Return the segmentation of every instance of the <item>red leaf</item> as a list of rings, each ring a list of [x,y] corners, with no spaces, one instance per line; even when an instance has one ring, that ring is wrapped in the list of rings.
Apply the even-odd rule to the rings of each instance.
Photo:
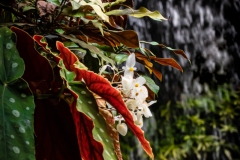
[[[36,159],[39,160],[49,159],[52,160],[62,160],[81,159],[78,145],[77,140],[76,131],[70,109],[67,103],[62,100],[58,103],[59,99],[35,99],[36,106],[34,116],[34,126],[36,138]],[[52,82],[53,80],[53,71],[47,59],[43,57],[35,50],[34,46],[34,42],[31,36],[26,32],[15,27],[11,27],[11,29],[17,36],[17,48],[21,57],[23,58],[26,68],[23,77],[30,85],[32,90],[40,89],[41,93],[48,92],[49,88],[53,89],[61,87],[61,82],[56,81]],[[60,79],[59,75],[55,73],[55,76],[58,76],[56,79]]]
[[[74,101],[70,106],[71,111],[75,126],[78,145],[79,150],[81,155],[81,159],[88,160],[99,160],[103,159],[103,154],[102,156],[103,151],[103,147],[101,143],[96,141],[93,137],[92,132],[94,125],[92,120],[84,114],[76,110],[76,100],[79,96],[70,90],[66,91],[71,93],[70,94],[74,96]],[[74,69],[74,65],[70,65],[73,64],[78,60],[76,56],[75,55],[68,57],[67,55],[61,54],[61,57],[70,58],[66,61],[64,61],[64,64],[69,67],[66,69],[70,70],[71,68]],[[46,51],[51,52],[49,48],[47,47],[47,43],[42,41],[43,37],[44,36],[35,35],[34,38],[35,41],[46,50]],[[61,47],[62,51],[60,52],[70,52],[69,48],[65,48]],[[55,56],[55,60],[59,63],[60,58]]]
[[[72,116],[68,104],[62,100],[56,105],[49,100],[35,100],[36,106],[34,116],[35,120],[34,121],[35,134],[37,138],[36,145],[36,160],[74,160],[81,159],[77,141],[76,132]]]
[[[183,71],[183,70],[179,64],[172,58],[158,58],[153,56],[149,57],[154,60],[156,62],[162,65],[167,66],[171,66],[181,71],[182,73]]]
[[[45,51],[50,52],[52,51],[48,48],[48,43],[41,41],[43,40],[43,36],[39,35],[34,35],[33,38]]]
[[[42,90],[42,87],[40,87],[36,84],[41,84],[41,86],[45,86],[47,90],[50,86],[53,79],[53,71],[51,66],[47,59],[42,56],[38,53],[34,47],[34,41],[30,35],[26,32],[22,30],[15,27],[11,27],[10,29],[16,34],[17,38],[17,43],[16,47],[22,59],[23,58],[25,65],[25,71],[23,77],[29,84],[32,91],[35,92],[36,88]]]
[[[89,89],[90,90],[96,94],[100,96],[108,102],[122,115],[129,127],[133,132],[139,140],[141,143],[143,148],[150,157],[152,158],[154,157],[152,151],[152,149],[149,143],[145,138],[144,136],[144,132],[139,127],[135,125],[131,114],[125,105],[122,99],[122,97],[119,91],[112,87],[109,81],[98,75],[90,71],[80,69],[76,68],[72,68],[73,64],[70,64],[65,61],[70,61],[76,64],[76,60],[75,62],[71,61],[75,59],[74,57],[75,55],[67,49],[63,49],[65,48],[63,44],[61,42],[57,42],[57,49],[61,52],[60,56],[63,60],[64,64],[69,66],[65,67],[76,73],[76,77],[75,80],[80,81],[84,80],[85,83]]]

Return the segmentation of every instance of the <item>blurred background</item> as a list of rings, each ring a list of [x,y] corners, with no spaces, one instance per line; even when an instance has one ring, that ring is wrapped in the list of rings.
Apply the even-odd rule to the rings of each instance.
[[[163,79],[160,83],[156,77],[152,77],[160,87],[157,104],[150,107],[154,117],[145,120],[143,128],[144,129],[146,138],[150,141],[156,160],[240,160],[240,71],[240,0],[135,0],[135,8],[145,7],[152,11],[157,10],[165,17],[170,20],[161,22],[154,21],[149,18],[138,19],[130,18],[128,25],[128,29],[133,29],[138,32],[140,40],[151,41],[155,41],[174,48],[184,50],[186,54],[191,61],[191,64],[183,58],[174,54],[170,51],[156,46],[146,46],[157,56],[166,58],[173,57],[183,68],[185,72],[182,73],[175,69],[169,67],[157,66],[159,71],[163,74]],[[141,148],[138,142],[129,131],[126,137],[122,138],[122,144],[121,148],[124,160],[148,160],[147,156]]]

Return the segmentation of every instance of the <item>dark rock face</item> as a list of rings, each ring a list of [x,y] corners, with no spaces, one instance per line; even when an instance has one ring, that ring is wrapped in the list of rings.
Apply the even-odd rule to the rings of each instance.
[[[184,70],[183,74],[176,70],[169,67],[161,66],[157,68],[163,73],[163,82],[159,83],[161,89],[160,92],[159,97],[161,101],[174,100],[179,100],[181,93],[188,94],[201,94],[207,86],[213,87],[219,84],[226,83],[231,83],[235,86],[239,86],[240,82],[240,13],[240,0],[167,0],[158,1],[154,0],[143,1],[145,0],[137,0],[135,3],[135,8],[143,6],[152,11],[155,10],[159,10],[162,15],[166,17],[170,17],[169,21],[157,22],[149,18],[139,19],[131,18],[128,26],[139,32],[139,39],[147,41],[157,41],[173,48],[183,49],[191,61],[191,65],[183,58],[175,55],[171,52],[151,45],[150,49],[159,57],[173,57],[183,66]]]

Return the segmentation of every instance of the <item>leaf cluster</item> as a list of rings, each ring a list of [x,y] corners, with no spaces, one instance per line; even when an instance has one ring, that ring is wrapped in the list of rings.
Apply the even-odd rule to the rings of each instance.
[[[1,121],[0,135],[2,156],[6,159],[11,156],[29,152],[33,155],[33,145],[35,145],[36,159],[122,159],[118,134],[115,128],[114,119],[110,108],[106,107],[106,102],[113,106],[116,111],[120,113],[133,133],[137,137],[146,153],[153,159],[152,148],[144,136],[144,132],[134,124],[133,119],[123,100],[119,91],[114,88],[114,84],[119,82],[121,75],[120,65],[125,61],[130,53],[135,53],[137,62],[162,81],[162,74],[154,66],[158,64],[170,66],[183,71],[180,65],[174,59],[156,57],[149,49],[141,47],[141,43],[147,43],[169,49],[175,53],[188,59],[183,50],[173,49],[157,42],[150,42],[140,41],[136,32],[132,30],[124,30],[129,15],[136,18],[148,17],[158,21],[167,20],[157,11],[150,11],[144,7],[134,10],[132,0],[103,1],[99,0],[9,0],[0,1],[0,26],[9,26],[11,30],[6,27],[1,28],[2,35],[8,32],[13,34],[0,41],[1,45],[5,50],[0,50],[0,69],[6,72],[1,72],[1,86],[2,90],[0,112],[2,116]],[[12,122],[12,117],[8,118],[11,113],[17,117],[24,115],[30,116],[27,120],[34,124],[28,134],[35,133],[36,144],[31,143],[30,151],[20,146],[24,143],[33,141],[33,135],[30,141],[24,137],[19,137],[11,144],[6,143],[13,138],[5,133],[10,134],[9,126],[20,126],[14,124],[19,120]],[[20,101],[21,95],[16,85],[9,88],[15,81],[23,81],[26,90],[23,95],[28,95],[29,100],[27,108],[31,107],[31,111],[35,110],[33,117],[27,109],[20,115],[8,104],[16,101],[10,97],[15,95]],[[146,84],[150,93],[149,100],[154,99],[154,94],[158,94],[159,88],[151,78],[146,76]],[[115,71],[106,70],[102,76],[98,74],[101,67],[109,64]],[[9,77],[18,65],[22,68],[16,77]],[[23,132],[22,126],[26,124],[24,118],[19,131],[15,128],[10,131]],[[4,51],[14,45],[14,50],[8,53]],[[18,108],[22,110],[26,106],[20,102]],[[16,91],[19,92],[6,94],[5,90]],[[17,40],[6,44],[6,39]],[[30,156],[22,159],[35,159]],[[139,76],[138,73],[143,74],[140,70],[134,77]],[[16,60],[21,61],[16,66]]]

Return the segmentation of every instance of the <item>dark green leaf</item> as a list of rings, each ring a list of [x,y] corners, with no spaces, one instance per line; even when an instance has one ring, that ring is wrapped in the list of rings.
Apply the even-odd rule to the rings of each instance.
[[[26,160],[35,160],[34,151],[33,122],[34,104],[34,99],[29,89],[28,85],[21,77],[24,71],[24,61],[20,57],[14,43],[12,39],[14,35],[11,30],[6,27],[2,27],[0,30],[0,95],[0,160],[13,160],[17,159]]]

